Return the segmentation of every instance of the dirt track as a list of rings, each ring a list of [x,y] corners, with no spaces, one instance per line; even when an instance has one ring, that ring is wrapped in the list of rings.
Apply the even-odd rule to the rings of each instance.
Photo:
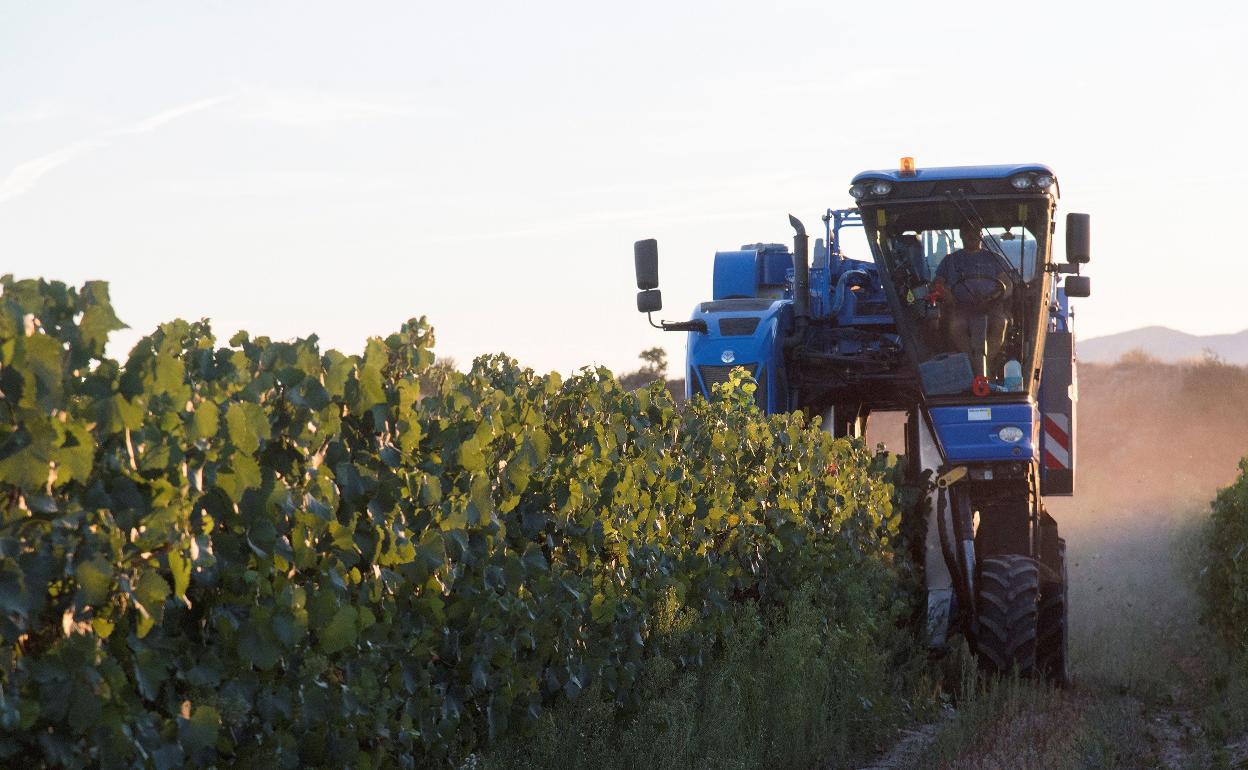
[[[1077,685],[1061,692],[1028,683],[999,683],[960,701],[954,715],[910,729],[872,768],[1195,768],[1248,766],[1248,688],[1242,672],[1200,629],[1197,591],[1202,529],[1213,493],[1234,478],[1238,459],[1248,453],[1248,372],[1234,367],[1204,366],[1179,367],[1145,363],[1081,369],[1078,496],[1048,502],[1067,542],[1071,585],[1071,656]]]

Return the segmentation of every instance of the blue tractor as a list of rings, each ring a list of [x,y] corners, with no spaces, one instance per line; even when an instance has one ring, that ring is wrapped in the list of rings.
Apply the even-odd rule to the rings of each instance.
[[[757,404],[768,413],[802,410],[839,436],[863,436],[872,412],[901,412],[905,418],[905,456],[915,480],[928,480],[922,542],[915,549],[924,569],[927,597],[925,640],[934,653],[946,648],[952,635],[962,633],[987,668],[1068,681],[1065,544],[1043,502],[1047,495],[1072,495],[1074,487],[1076,374],[1070,298],[1089,296],[1089,279],[1078,274],[1090,255],[1090,218],[1085,214],[1066,215],[1066,263],[1051,260],[1059,186],[1053,170],[1040,164],[921,168],[905,157],[899,169],[866,171],[853,178],[850,189],[857,207],[826,212],[826,239],[817,239],[812,263],[804,226],[792,216],[793,246],[760,243],[714,254],[713,298],[696,306],[689,321],[656,323],[662,329],[687,333],[686,396],[712,397],[712,387],[740,365],[755,379]],[[635,243],[639,311],[660,311],[656,241]],[[853,259],[842,252],[842,239],[852,228],[861,228],[871,259]]]

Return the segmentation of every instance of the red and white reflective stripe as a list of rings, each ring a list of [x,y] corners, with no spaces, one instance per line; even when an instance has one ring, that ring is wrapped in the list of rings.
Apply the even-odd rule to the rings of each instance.
[[[1065,414],[1046,414],[1043,421],[1044,429],[1044,462],[1046,468],[1057,469],[1070,469],[1070,449],[1069,420]]]

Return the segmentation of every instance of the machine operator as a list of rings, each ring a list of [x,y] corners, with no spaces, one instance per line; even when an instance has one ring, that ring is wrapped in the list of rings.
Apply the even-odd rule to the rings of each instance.
[[[962,247],[947,256],[938,266],[933,284],[932,296],[945,302],[949,309],[947,327],[948,341],[953,349],[971,356],[972,339],[970,323],[975,316],[986,316],[988,357],[985,366],[991,368],[1005,341],[1009,320],[1006,305],[1014,290],[1013,270],[1001,255],[984,247],[980,227],[965,222],[960,229]]]

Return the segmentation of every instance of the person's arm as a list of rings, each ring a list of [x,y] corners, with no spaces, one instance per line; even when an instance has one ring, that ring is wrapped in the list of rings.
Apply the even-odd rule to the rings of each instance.
[[[943,277],[938,275],[933,281],[929,290],[928,297],[929,303],[933,305],[946,301],[952,302],[952,294],[949,292]]]
[[[999,270],[996,276],[1005,286],[1005,291],[1002,298],[1007,299],[1012,296],[1014,286],[1017,274],[1012,265],[1007,261],[1005,257],[993,250],[988,250],[995,260],[998,266]]]
[[[940,264],[937,268],[936,272],[929,295],[929,299],[933,303],[944,301],[948,301],[952,302],[952,295],[948,288],[949,258],[948,255]]]
[[[1009,299],[1012,295],[1013,292],[1014,282],[1012,271],[1006,271],[1004,272],[998,273],[997,278],[1001,281],[1005,288],[1004,294],[1002,295],[1002,299]]]

